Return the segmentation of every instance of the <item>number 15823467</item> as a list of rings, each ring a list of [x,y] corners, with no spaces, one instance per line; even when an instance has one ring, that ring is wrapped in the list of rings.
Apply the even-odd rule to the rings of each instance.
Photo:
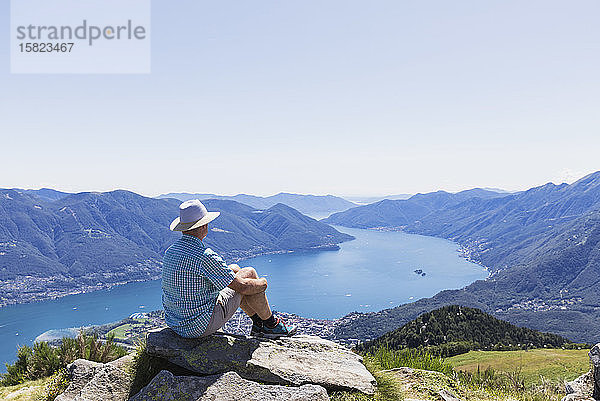
[[[53,43],[49,42],[47,43],[20,43],[19,46],[21,52],[34,53],[50,53],[54,52],[59,53],[70,53],[75,43]]]

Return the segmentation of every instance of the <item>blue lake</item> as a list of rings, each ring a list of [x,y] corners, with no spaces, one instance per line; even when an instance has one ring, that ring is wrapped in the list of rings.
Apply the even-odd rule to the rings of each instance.
[[[314,318],[338,318],[354,311],[376,311],[431,296],[444,289],[460,288],[476,280],[485,278],[488,274],[485,269],[460,257],[456,243],[441,239],[398,232],[384,232],[336,227],[341,231],[354,235],[357,239],[341,244],[340,251],[305,252],[262,256],[239,262],[241,266],[252,266],[269,281],[268,297],[274,309]],[[101,324],[119,320],[133,313],[161,309],[161,285],[159,281],[133,283],[95,292],[64,297],[59,299],[0,308],[0,362],[14,361],[17,346],[21,344],[31,345],[36,337],[48,330]],[[426,275],[415,274],[416,269],[422,270]],[[5,372],[3,362],[0,371]]]

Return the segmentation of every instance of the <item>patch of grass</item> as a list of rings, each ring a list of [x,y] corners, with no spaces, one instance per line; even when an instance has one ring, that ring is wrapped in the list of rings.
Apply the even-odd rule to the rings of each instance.
[[[525,385],[523,378],[518,370],[511,372],[497,372],[490,368],[482,372],[470,373],[460,371],[456,372],[455,377],[461,389],[467,393],[472,395],[476,398],[484,400],[491,399],[495,400],[502,399],[506,399],[522,401],[560,401],[564,395],[564,387],[562,383],[549,381],[542,378],[537,384],[529,386]]]
[[[363,356],[365,365],[375,378],[377,382],[377,389],[375,395],[371,396],[358,393],[344,392],[335,392],[330,395],[332,401],[391,401],[402,400],[404,396],[402,388],[394,373],[387,370],[403,367],[407,367],[429,371],[439,372],[441,377],[446,379],[439,382],[437,387],[444,388],[451,387],[447,384],[453,380],[448,377],[454,373],[452,366],[447,363],[441,358],[422,350],[414,350],[408,349],[396,351],[390,350],[384,347],[380,347],[375,352],[369,353]],[[430,379],[430,383],[436,380]]]
[[[110,335],[114,335],[115,340],[123,340],[127,338],[126,333],[129,329],[130,331],[133,326],[131,324],[127,323],[117,327],[111,330],[106,334]]]
[[[149,355],[146,349],[146,338],[144,337],[136,343],[136,349],[130,371],[132,378],[132,382],[130,390],[130,397],[136,394],[144,387],[162,370],[161,366],[164,365],[164,361],[159,358]]]
[[[560,382],[567,380],[572,380],[588,371],[590,367],[587,350],[538,349],[531,350],[509,351],[474,351],[446,359],[457,370],[471,373],[482,372],[489,368],[495,371],[509,373],[518,370],[523,378],[526,386],[531,386],[541,381],[540,376],[546,380]]]
[[[138,319],[129,319],[127,323],[118,326],[109,331],[107,334],[113,336],[117,341],[128,342],[135,342],[139,340],[143,337],[143,333],[149,328],[148,326],[152,321],[148,318],[140,318]]]
[[[392,375],[386,372],[382,372],[381,366],[375,358],[366,356],[364,359],[364,363],[367,368],[373,375],[377,382],[377,388],[375,394],[371,396],[356,392],[334,392],[330,394],[330,401],[398,401],[403,399],[402,391],[395,380]]]
[[[398,350],[390,350],[385,347],[380,347],[373,353],[368,353],[367,356],[374,360],[381,368],[386,370],[403,367],[440,372],[449,375],[453,374],[453,367],[442,358],[431,354],[423,350],[408,349]]]
[[[52,380],[49,377],[32,381],[27,381],[20,384],[4,387],[0,387],[0,399],[14,401],[39,401],[43,397],[45,390],[45,386]]]
[[[564,395],[562,381],[540,377],[538,372],[537,380],[530,382],[526,380],[522,370],[515,363],[514,358],[504,371],[498,371],[491,368],[469,372],[454,369],[448,361],[431,355],[421,350],[406,350],[394,351],[382,347],[364,356],[366,365],[380,384],[384,384],[373,397],[355,394],[334,393],[332,399],[338,401],[396,400],[402,397],[424,399],[440,399],[439,392],[445,390],[462,399],[473,401],[511,400],[522,401],[559,401]],[[577,377],[580,372],[571,372],[571,376]],[[491,355],[490,360],[497,359],[498,355]],[[543,350],[547,356],[552,355],[548,350]],[[564,355],[564,350],[558,350],[560,355]],[[581,374],[588,370],[586,365]],[[503,357],[506,352],[499,352]],[[512,359],[507,354],[506,359]]]

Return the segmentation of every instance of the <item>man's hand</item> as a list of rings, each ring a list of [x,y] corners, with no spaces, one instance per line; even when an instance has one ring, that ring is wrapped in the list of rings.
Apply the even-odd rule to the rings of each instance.
[[[240,265],[235,264],[232,264],[228,265],[228,268],[232,270],[235,273],[237,273],[242,269],[238,266]]]
[[[257,294],[263,292],[267,289],[267,280],[264,278],[259,278],[255,270],[250,267],[239,269],[236,273],[236,275],[233,281],[228,287],[239,293],[243,295],[252,295]]]

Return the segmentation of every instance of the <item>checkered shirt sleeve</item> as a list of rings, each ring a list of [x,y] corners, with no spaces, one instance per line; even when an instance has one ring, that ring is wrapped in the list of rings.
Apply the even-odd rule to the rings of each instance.
[[[232,270],[227,267],[227,265],[219,255],[208,247],[204,252],[204,256],[202,259],[202,269],[205,276],[219,291],[230,285],[235,276]]]

